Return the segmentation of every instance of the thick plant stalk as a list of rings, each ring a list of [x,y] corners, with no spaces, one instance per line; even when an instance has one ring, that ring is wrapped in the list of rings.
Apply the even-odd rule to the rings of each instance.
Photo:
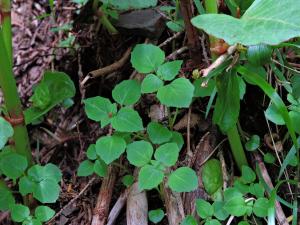
[[[239,169],[241,172],[243,164],[244,165],[248,165],[246,157],[240,138],[236,125],[234,125],[227,133],[228,138],[230,145],[232,153]],[[218,13],[218,0],[205,0],[205,5],[207,13]],[[220,43],[220,40],[212,36],[209,36],[210,44],[210,48],[215,48],[218,43]],[[215,60],[217,59],[217,55],[213,53],[212,54],[212,59]]]
[[[12,41],[10,7],[10,0],[0,0],[0,11],[2,19],[2,30],[0,30],[0,86],[4,96],[5,103],[9,116],[8,120],[14,128],[14,134],[13,138],[16,152],[26,157],[30,166],[32,164],[32,160],[31,149],[30,149],[28,133],[24,122],[24,118],[20,99],[17,90],[16,82],[13,74],[12,67]]]
[[[236,163],[237,163],[239,169],[241,170],[243,165],[248,165],[246,157],[244,151],[236,125],[232,127],[227,133],[228,138],[232,153]]]

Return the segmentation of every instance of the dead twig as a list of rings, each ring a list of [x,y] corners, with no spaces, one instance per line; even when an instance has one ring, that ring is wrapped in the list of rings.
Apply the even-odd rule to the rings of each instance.
[[[210,72],[215,69],[219,66],[224,62],[225,62],[227,58],[233,54],[236,50],[237,49],[237,45],[232,45],[234,46],[230,46],[227,50],[227,52],[218,57],[209,67],[201,70],[202,77],[207,77]],[[202,85],[202,86],[206,86],[207,84],[207,82],[203,82]]]
[[[115,204],[111,210],[108,217],[108,221],[106,225],[112,225],[114,224],[122,209],[125,206],[129,192],[130,189],[128,187],[119,197]]]
[[[176,33],[171,37],[170,37],[160,44],[157,46],[162,47],[166,45],[172,41],[177,38],[182,34],[184,33],[182,32],[178,32]]]

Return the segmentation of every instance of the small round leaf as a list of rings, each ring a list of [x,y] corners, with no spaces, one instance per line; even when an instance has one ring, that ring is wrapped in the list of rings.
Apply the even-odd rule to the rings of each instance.
[[[35,210],[35,217],[42,222],[45,222],[49,220],[54,216],[55,213],[56,212],[47,206],[38,206]]]
[[[157,209],[155,210],[150,210],[148,214],[149,220],[154,223],[156,224],[160,222],[163,219],[164,215],[164,211],[161,209]]]
[[[127,151],[126,149],[127,154],[127,158],[132,165],[139,167],[141,167],[145,165],[150,162],[151,159],[153,154],[153,149],[152,145],[148,142],[141,140],[143,141],[137,141],[132,143],[127,146]]]
[[[152,74],[148,74],[144,79],[141,85],[141,92],[144,93],[151,93],[156,92],[159,88],[163,86],[163,81],[159,79],[156,75]]]
[[[182,167],[171,173],[170,177],[169,175],[168,183],[169,187],[174,191],[179,192],[189,192],[194,190],[197,189],[198,185],[198,178],[195,172],[195,171],[188,167]]]
[[[143,73],[149,73],[154,71],[164,62],[165,58],[165,53],[158,47],[151,44],[138,44],[133,50],[131,54],[131,61],[132,65],[138,72]]]
[[[125,80],[120,83],[116,85],[112,92],[112,96],[115,101],[121,105],[131,105],[135,104],[140,98],[141,96],[141,88],[139,83],[135,80]]]
[[[11,216],[12,220],[16,222],[20,222],[24,221],[28,216],[29,218],[30,212],[30,211],[28,207],[20,204],[16,204],[11,207]]]
[[[96,151],[97,153],[106,164],[108,164],[119,158],[122,153],[124,153],[126,147],[126,143],[124,139],[118,136],[105,136],[107,137],[102,137],[97,140],[96,145]]]

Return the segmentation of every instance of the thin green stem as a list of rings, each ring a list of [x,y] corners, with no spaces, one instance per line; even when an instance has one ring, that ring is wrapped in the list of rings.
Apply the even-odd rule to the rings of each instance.
[[[99,16],[100,20],[99,20],[102,25],[106,28],[111,35],[119,34],[118,33],[118,31],[112,24],[109,20],[107,16],[100,7],[97,11],[97,15]]]
[[[33,164],[32,163],[32,158],[31,151],[29,143],[29,139],[26,127],[24,123],[24,118],[20,99],[17,90],[16,82],[13,74],[12,67],[12,39],[10,9],[10,0],[0,0],[1,11],[4,18],[3,19],[2,29],[0,29],[0,86],[2,90],[4,97],[6,107],[13,126],[14,126],[14,134],[13,138],[16,151],[27,158],[29,165]]]

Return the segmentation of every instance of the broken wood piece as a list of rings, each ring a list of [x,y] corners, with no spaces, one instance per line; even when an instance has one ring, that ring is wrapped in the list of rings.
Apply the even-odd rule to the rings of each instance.
[[[109,166],[108,172],[107,176],[103,179],[100,190],[99,195],[98,194],[96,205],[93,212],[93,216],[91,225],[105,225],[109,210],[109,207],[111,200],[117,175],[117,170],[113,166]]]
[[[89,74],[94,78],[96,78],[102,76],[107,75],[118,70],[119,69],[126,63],[130,55],[132,47],[131,49],[131,47],[127,49],[127,50],[122,57],[122,58],[110,65],[103,68],[98,69],[90,72]]]
[[[116,220],[124,206],[125,206],[129,192],[130,188],[127,188],[119,197],[115,204],[111,210],[108,217],[108,221],[106,225],[113,225],[116,221]]]
[[[148,225],[148,203],[146,193],[145,191],[140,191],[138,187],[138,181],[131,186],[128,196],[127,201],[127,208],[126,213],[127,225]]]

